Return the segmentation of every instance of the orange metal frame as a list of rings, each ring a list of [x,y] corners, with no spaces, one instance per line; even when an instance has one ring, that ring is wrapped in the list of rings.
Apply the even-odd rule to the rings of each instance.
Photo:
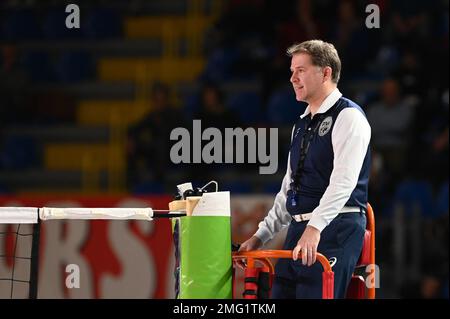
[[[247,259],[247,267],[251,268],[255,268],[255,262],[262,262],[266,268],[267,267],[272,275],[274,274],[274,267],[268,258],[292,258],[292,250],[254,250],[256,251],[235,252],[232,256],[233,259]],[[334,299],[334,274],[328,260],[324,255],[317,253],[317,261],[320,262],[323,268],[323,299]],[[371,231],[370,244],[370,264],[375,265],[375,221],[373,209],[369,203],[367,205],[367,215],[366,213],[367,223],[366,230]],[[367,291],[367,299],[375,299],[375,288],[373,284]],[[301,258],[301,252],[299,252],[299,258]],[[371,271],[375,273],[375,268]]]
[[[367,211],[366,215],[367,223],[366,230],[368,230],[371,232],[370,243],[370,263],[371,265],[375,265],[375,219],[373,209],[372,207],[368,202],[367,207]],[[369,289],[368,287],[367,295],[367,299],[375,299],[375,285],[372,285]],[[376,272],[374,267],[372,271],[372,272]],[[374,276],[379,275],[375,273]]]
[[[273,274],[274,272],[274,268],[272,264],[268,258],[292,258],[292,250],[257,250],[253,251],[239,252],[233,253],[233,259],[247,259],[247,267],[254,268],[256,260],[257,261],[261,262],[270,269],[270,273]],[[332,270],[328,260],[323,254],[317,253],[317,261],[320,262],[323,268],[323,291],[322,295],[323,299],[334,299],[334,273]],[[301,258],[301,252],[299,252],[299,258]]]

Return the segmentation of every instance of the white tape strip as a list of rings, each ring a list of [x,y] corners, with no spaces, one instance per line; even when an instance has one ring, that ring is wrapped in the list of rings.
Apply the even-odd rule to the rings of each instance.
[[[0,207],[0,224],[33,224],[38,222],[38,208],[32,207]]]
[[[128,220],[132,219],[137,220],[152,220],[153,214],[153,210],[150,208],[56,208],[44,207],[39,210],[39,215],[42,220],[63,219],[105,219]]]

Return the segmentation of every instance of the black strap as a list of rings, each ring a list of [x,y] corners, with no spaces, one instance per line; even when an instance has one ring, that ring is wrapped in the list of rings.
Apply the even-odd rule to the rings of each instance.
[[[248,295],[257,296],[257,294],[255,290],[245,290],[243,293],[244,296]]]
[[[270,295],[270,288],[271,290],[270,283],[270,276],[269,272],[261,272],[259,273],[258,284],[258,299],[268,299]]]
[[[245,283],[258,283],[258,278],[256,277],[246,277],[244,280]]]
[[[308,123],[305,123],[305,127],[300,144],[300,153],[296,171],[293,177],[293,189],[297,192],[299,191],[301,174],[303,173],[304,162],[312,140],[314,137],[322,121],[324,114],[321,114],[317,116],[317,118],[312,120]],[[313,130],[308,130],[310,123],[315,120],[317,121],[315,125]]]
[[[186,213],[155,213],[157,214],[153,214],[152,218],[170,218],[183,217],[187,215]]]

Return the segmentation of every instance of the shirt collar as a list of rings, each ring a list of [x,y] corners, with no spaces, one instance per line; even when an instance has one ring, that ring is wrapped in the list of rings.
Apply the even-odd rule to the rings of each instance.
[[[335,88],[326,98],[322,103],[318,110],[316,114],[323,113],[327,111],[342,97],[342,93],[337,89],[339,88]],[[310,114],[310,106],[308,105],[304,113],[299,117],[302,119],[309,114]]]

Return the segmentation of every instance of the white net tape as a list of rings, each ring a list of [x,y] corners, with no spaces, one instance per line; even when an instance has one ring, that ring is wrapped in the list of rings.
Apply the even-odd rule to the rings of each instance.
[[[45,207],[41,208],[27,207],[0,207],[0,224],[4,224],[37,223],[38,217],[42,220],[71,219],[101,219],[124,220],[143,220],[152,221],[154,212],[152,208],[55,208]]]
[[[32,207],[0,207],[0,223],[5,224],[33,224],[38,222],[38,208]]]
[[[152,220],[153,214],[153,209],[149,208],[52,208],[44,207],[38,210],[41,220],[60,219],[112,219],[125,220],[129,219],[142,220]]]

